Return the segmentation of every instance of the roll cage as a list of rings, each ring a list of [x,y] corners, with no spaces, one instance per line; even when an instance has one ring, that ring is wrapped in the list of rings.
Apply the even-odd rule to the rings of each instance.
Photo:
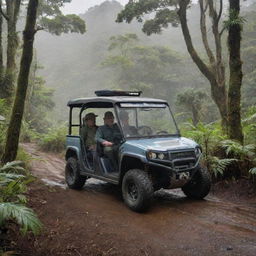
[[[100,97],[86,98],[82,98],[71,100],[68,102],[67,106],[70,108],[69,113],[69,126],[68,135],[72,135],[72,128],[75,127],[81,127],[82,125],[82,114],[85,109],[90,108],[113,108],[115,112],[115,115],[118,117],[117,110],[117,105],[124,104],[135,103],[140,104],[144,103],[155,104],[165,104],[169,107],[168,103],[166,101],[158,99],[150,98],[145,98],[130,96],[116,96],[112,97]],[[72,121],[72,116],[74,107],[80,109],[79,118],[79,124],[77,123],[74,124]],[[119,117],[118,119],[117,117],[117,121],[120,126]],[[176,128],[177,126],[175,122]]]

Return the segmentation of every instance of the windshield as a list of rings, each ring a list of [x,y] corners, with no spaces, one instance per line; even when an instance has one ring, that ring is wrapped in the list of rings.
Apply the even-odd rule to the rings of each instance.
[[[121,127],[123,131],[125,137],[137,137],[160,136],[177,135],[178,133],[177,128],[171,113],[169,109],[168,105],[164,104],[148,103],[121,103],[118,109],[118,114]]]

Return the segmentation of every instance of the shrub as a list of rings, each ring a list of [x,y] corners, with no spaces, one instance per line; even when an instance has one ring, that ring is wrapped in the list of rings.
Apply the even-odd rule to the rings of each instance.
[[[41,139],[39,143],[40,148],[45,151],[60,152],[61,152],[65,150],[65,144],[67,128],[65,127],[62,127],[58,128],[51,128],[51,130],[45,135]]]
[[[19,204],[11,203],[8,202],[4,203],[0,203],[0,227],[6,226],[6,222],[10,220],[14,220],[17,224],[21,226],[21,233],[25,235],[28,231],[32,231],[35,235],[36,234],[40,233],[42,226],[39,220],[33,211],[33,210],[23,205]]]
[[[224,140],[222,143],[222,147],[224,148],[227,155],[227,156],[236,158],[238,161],[238,166],[242,175],[244,176],[248,176],[248,173],[254,174],[254,170],[256,165],[256,145],[254,144],[241,145],[241,144],[235,141],[229,140]]]
[[[246,144],[252,143],[256,144],[256,106],[251,106],[253,107],[248,108],[242,121],[244,136],[245,145]]]
[[[39,139],[40,135],[40,134],[33,129],[31,128],[29,123],[23,120],[22,123],[21,131],[20,136],[20,142],[31,142]]]
[[[24,167],[26,170],[29,169],[29,164],[30,162],[33,158],[30,154],[25,151],[22,147],[19,147],[18,150],[16,158],[17,161],[22,162]]]
[[[24,175],[20,173],[26,173],[25,169],[21,165],[20,167],[20,162],[16,161],[16,162],[7,163],[6,165],[0,168],[0,229],[5,229],[8,225],[9,221],[15,221],[21,228],[21,232],[24,234],[31,230],[35,234],[39,233],[42,227],[41,223],[33,211],[33,210],[25,206],[24,203],[26,203],[26,198],[24,194],[26,191],[26,185],[33,180],[30,176]]]
[[[185,123],[183,127],[183,133],[186,137],[190,137],[202,146],[203,152],[203,161],[212,175],[216,178],[222,178],[224,175],[229,176],[234,174],[232,173],[227,174],[228,169],[232,164],[232,166],[238,161],[235,156],[231,157],[225,153],[222,142],[228,139],[222,132],[220,124],[216,123],[207,124],[199,123],[196,127],[189,123]]]

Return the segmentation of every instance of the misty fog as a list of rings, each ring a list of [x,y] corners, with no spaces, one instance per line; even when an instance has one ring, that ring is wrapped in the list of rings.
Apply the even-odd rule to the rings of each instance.
[[[180,27],[175,28],[170,26],[159,35],[155,35],[147,36],[141,31],[142,25],[135,20],[130,24],[115,22],[117,15],[123,7],[118,1],[106,1],[91,8],[80,16],[86,21],[87,31],[84,35],[74,33],[60,36],[54,36],[45,32],[38,33],[35,44],[38,62],[45,68],[39,71],[46,81],[47,86],[55,90],[54,98],[56,102],[55,115],[57,119],[66,120],[67,114],[67,109],[66,104],[69,99],[80,97],[94,96],[94,91],[98,89],[114,88],[112,82],[112,78],[113,74],[107,69],[102,68],[101,63],[110,53],[108,52],[109,38],[115,35],[123,35],[127,33],[135,33],[139,38],[141,45],[164,46],[169,48],[179,54],[187,64],[180,67],[182,72],[187,74],[190,78],[187,83],[180,82],[178,86],[180,91],[184,88],[190,87],[197,88],[206,88],[209,92],[209,87],[208,83],[192,62],[191,58],[188,54]],[[192,5],[188,12],[188,20],[195,47],[200,50],[202,45],[199,27],[199,8]],[[174,103],[177,92],[170,83],[169,92],[165,97],[174,108]],[[250,0],[245,3],[249,4]],[[152,96],[148,94],[144,96]]]

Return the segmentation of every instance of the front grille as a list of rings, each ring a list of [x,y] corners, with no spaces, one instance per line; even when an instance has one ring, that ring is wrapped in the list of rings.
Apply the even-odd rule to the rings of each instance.
[[[196,162],[196,156],[194,150],[190,150],[188,151],[170,152],[169,153],[169,158],[172,163],[173,168],[180,170],[188,169],[189,168],[193,168]]]
[[[181,161],[176,161],[173,163],[173,167],[176,169],[183,170],[183,169],[192,168],[195,164],[195,160],[185,160]]]
[[[171,152],[170,155],[170,160],[182,159],[187,158],[195,158],[196,156],[195,157],[195,152],[193,151],[184,151],[182,152]]]

